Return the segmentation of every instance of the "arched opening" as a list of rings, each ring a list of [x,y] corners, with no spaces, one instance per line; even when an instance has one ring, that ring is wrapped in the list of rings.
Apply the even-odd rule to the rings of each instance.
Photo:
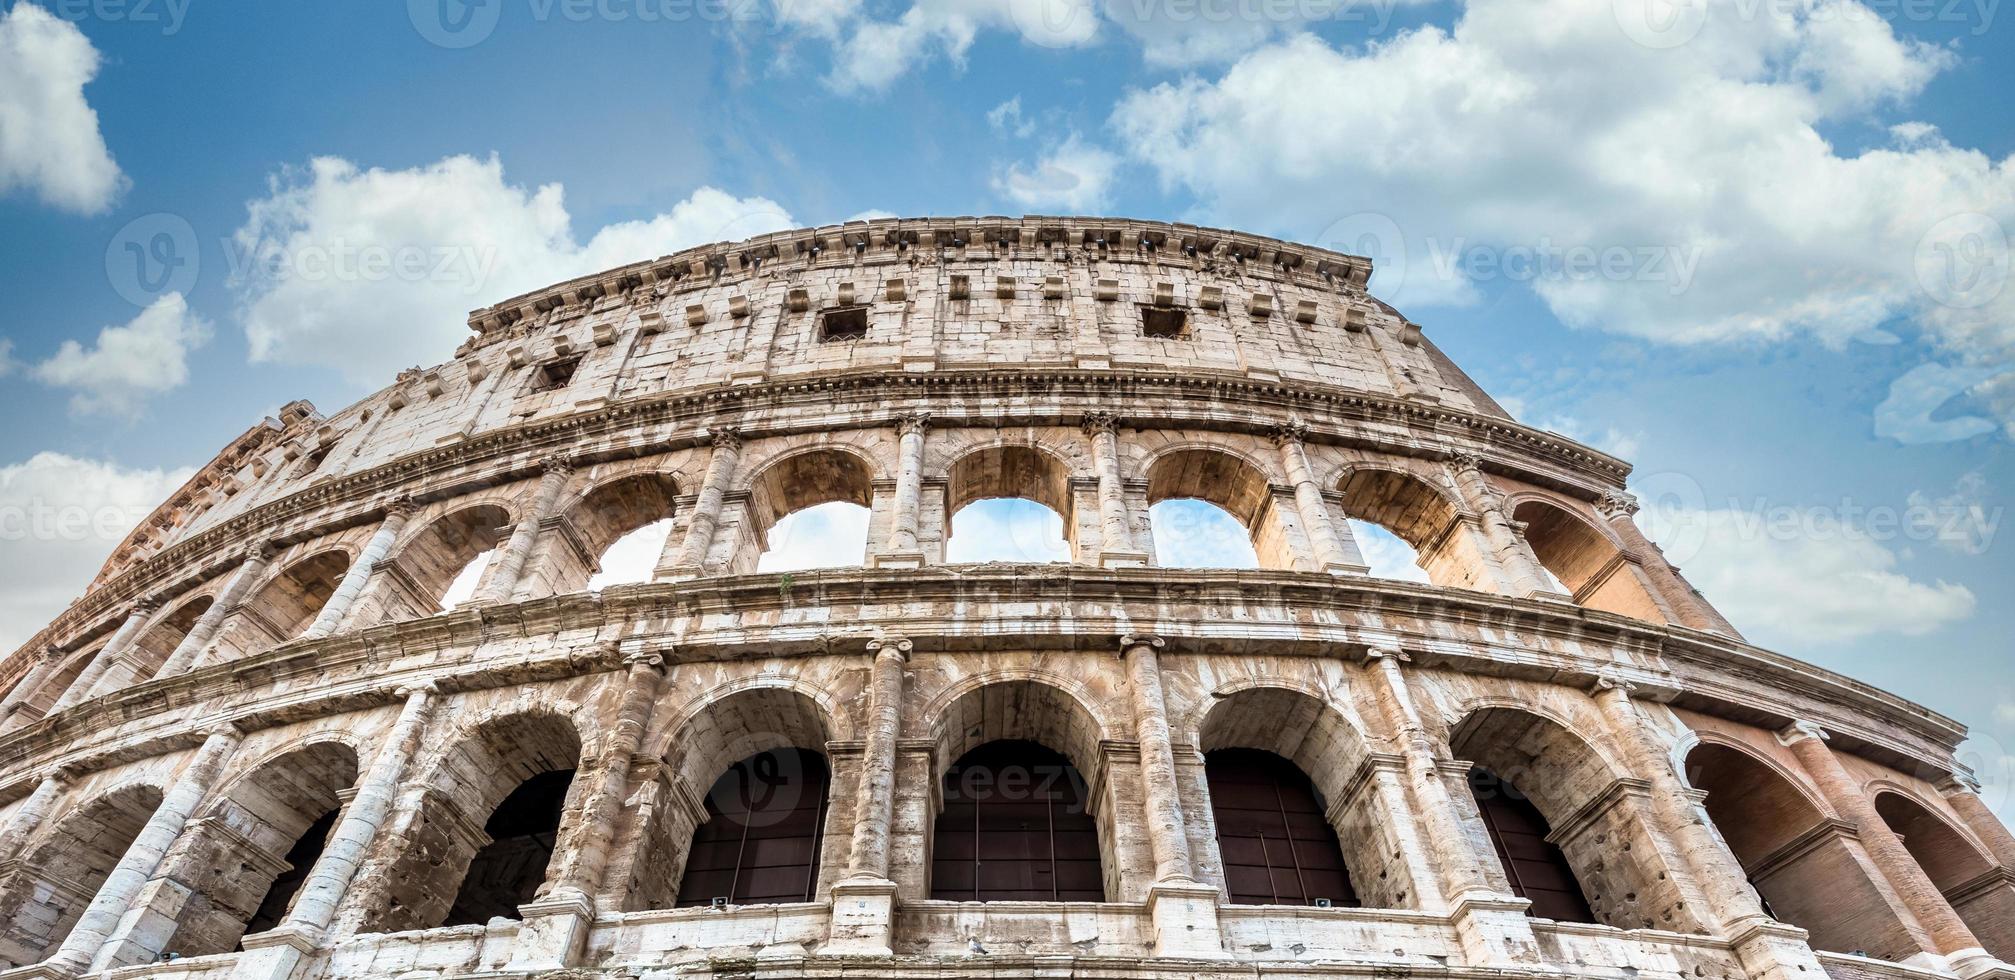
[[[694,832],[677,901],[678,907],[810,902],[816,897],[830,776],[822,753],[796,747],[761,751],[736,762],[714,782],[705,800],[706,818]]]
[[[1700,934],[1704,929],[1672,869],[1664,865],[1648,790],[1611,766],[1588,742],[1551,719],[1517,707],[1485,707],[1470,714],[1451,732],[1450,749],[1454,757],[1468,759],[1481,771],[1471,775],[1471,789],[1479,820],[1495,846],[1509,885],[1534,903],[1532,915],[1564,921],[1592,921],[1624,929],[1649,928]]]
[[[946,770],[942,782],[942,807],[935,822],[931,874],[931,899],[954,901],[1104,901],[1098,829],[1087,807],[1085,781],[1068,758],[1035,742],[1000,739],[966,752]]]
[[[382,576],[380,622],[390,622],[420,618],[456,608],[474,595],[495,558],[494,552],[511,531],[512,516],[500,506],[478,504],[441,517],[401,547],[391,564],[391,574]]]
[[[136,943],[160,945],[133,952],[132,963],[149,961],[164,953],[199,956],[232,951],[248,931],[262,931],[279,924],[327,838],[341,805],[341,793],[353,786],[359,773],[356,752],[341,742],[321,742],[295,750],[264,763],[226,788],[199,821],[194,823],[158,873],[177,887],[154,892],[154,913],[175,923],[172,932],[136,937]]]
[[[494,917],[517,918],[517,907],[532,898],[545,881],[548,859],[571,807],[567,805],[581,751],[580,735],[565,716],[545,711],[533,711],[487,720],[449,750],[428,785],[406,849],[396,857],[387,873],[391,894],[364,913],[363,931],[393,932],[455,924],[483,923]]]
[[[1886,791],[1876,794],[1873,804],[1889,830],[1898,836],[1909,853],[1987,951],[2004,961],[2015,954],[2015,892],[1998,872],[1996,864],[1950,823],[1918,801],[1898,792]]]
[[[628,911],[710,905],[719,897],[733,904],[813,901],[843,864],[851,828],[832,828],[824,813],[832,775],[821,750],[832,737],[825,709],[803,693],[775,686],[737,690],[711,702],[676,727],[667,742],[670,777],[638,790],[634,819],[638,834],[624,906]],[[703,802],[697,812],[687,801]]]
[[[9,968],[43,961],[60,946],[162,800],[160,791],[150,786],[131,786],[111,791],[58,817],[52,829],[30,845],[15,876],[0,901],[0,965]]]
[[[1837,952],[1864,951],[1880,959],[1901,960],[1919,950],[1882,895],[1865,853],[1845,824],[1831,819],[1785,775],[1743,749],[1707,741],[1693,748],[1685,759],[1688,782],[1706,793],[1705,804],[1709,817],[1773,917],[1809,931],[1813,948]]]
[[[308,629],[341,582],[350,565],[350,555],[340,551],[324,551],[291,564],[267,582],[230,616],[217,638],[210,662],[228,662],[294,639]]]
[[[108,636],[104,641],[98,642],[86,649],[70,654],[59,664],[58,668],[43,681],[39,689],[25,697],[15,710],[24,721],[45,716],[49,710],[73,685],[109,641]]]
[[[1272,489],[1263,473],[1251,463],[1231,453],[1209,449],[1185,449],[1158,456],[1148,468],[1148,501],[1158,564],[1167,567],[1257,567],[1288,570],[1295,567],[1293,551],[1276,512]],[[1226,524],[1227,518],[1243,530],[1246,547],[1239,547],[1238,538]]]
[[[928,894],[934,899],[958,901],[1104,901],[1117,891],[1111,837],[1095,818],[1104,801],[1090,797],[1079,760],[1099,760],[1100,729],[1084,707],[1062,689],[1038,682],[1018,681],[984,685],[955,699],[933,722],[934,760],[940,783],[939,809],[932,820]]]
[[[755,549],[737,548],[736,555],[756,554],[756,571],[784,571],[810,568],[859,566],[867,553],[869,509],[872,505],[872,473],[865,462],[851,453],[837,450],[817,450],[789,456],[770,465],[751,485],[748,530],[755,535]]]
[[[1307,776],[1290,762],[1272,753],[1250,749],[1224,749],[1206,754],[1206,774],[1228,897],[1232,904],[1263,905],[1312,905],[1354,907],[1359,905],[1336,833],[1325,816],[1326,805]]]
[[[1482,556],[1458,533],[1458,510],[1451,500],[1419,477],[1391,470],[1365,468],[1353,471],[1342,482],[1343,510],[1374,576],[1431,583],[1447,587],[1490,588],[1483,576]]]
[[[533,598],[588,589],[598,591],[609,586],[650,581],[671,530],[677,487],[668,474],[646,473],[619,479],[596,487],[567,511],[562,533],[542,535],[540,556],[529,567],[520,593]]]
[[[1526,525],[1524,534],[1533,552],[1554,585],[1583,606],[1655,622],[1666,620],[1635,565],[1622,560],[1620,550],[1585,520],[1564,509],[1542,501],[1528,500],[1515,507],[1513,519]]]
[[[967,453],[951,465],[947,484],[945,513],[952,515],[944,552],[946,562],[1062,562],[1071,560],[1072,549],[1066,529],[1075,522],[1067,467],[1050,453],[1026,446],[994,446]]]
[[[135,640],[131,655],[134,659],[133,677],[140,681],[151,679],[188,634],[198,619],[214,605],[214,598],[206,595],[184,602],[159,618]]]
[[[1282,687],[1253,687],[1216,699],[1198,729],[1225,890],[1235,904],[1311,904],[1322,898],[1337,906],[1416,908],[1420,902],[1400,840],[1391,825],[1390,806],[1363,775],[1371,754],[1359,731],[1338,710],[1303,692]]]

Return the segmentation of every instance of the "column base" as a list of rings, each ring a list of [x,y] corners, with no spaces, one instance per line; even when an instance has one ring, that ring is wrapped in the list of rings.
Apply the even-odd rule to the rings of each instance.
[[[700,567],[689,565],[661,566],[653,571],[652,582],[676,582],[689,580],[702,577],[705,573]]]
[[[2015,967],[2000,960],[1983,949],[1977,947],[1946,954],[1945,958],[1952,971],[1964,980],[2015,980]]]
[[[1471,891],[1460,896],[1452,903],[1451,920],[1456,929],[1468,966],[1480,967],[1528,966],[1541,962],[1540,950],[1527,912],[1531,904],[1529,900],[1496,893]]]
[[[233,980],[293,980],[301,965],[318,949],[320,937],[303,930],[282,925],[266,932],[246,936],[240,941],[244,951],[239,954],[231,976]]]
[[[1154,956],[1194,959],[1230,958],[1224,948],[1217,915],[1219,893],[1217,888],[1187,880],[1163,880],[1150,886],[1146,902],[1154,933]]]
[[[1097,556],[1098,568],[1131,568],[1146,567],[1150,561],[1146,551],[1122,550],[1101,551]]]
[[[1756,980],[1809,980],[1827,975],[1808,944],[1808,934],[1805,930],[1766,918],[1745,926],[1738,923],[1731,942],[1747,974]]]
[[[1369,565],[1337,562],[1330,562],[1323,565],[1322,570],[1333,575],[1368,575],[1370,571]]]
[[[893,957],[893,915],[896,903],[897,885],[888,879],[860,878],[839,881],[831,887],[832,906],[829,939],[819,952],[824,955],[868,957]]]
[[[893,551],[875,554],[870,560],[870,567],[896,569],[919,569],[925,566],[925,555],[920,551]]]
[[[1547,589],[1535,589],[1528,592],[1524,598],[1543,601],[1557,602],[1567,604],[1574,604],[1575,600],[1571,595]]]
[[[519,907],[521,922],[507,971],[562,970],[574,965],[581,959],[595,912],[595,904],[591,896],[572,890],[554,894]]]

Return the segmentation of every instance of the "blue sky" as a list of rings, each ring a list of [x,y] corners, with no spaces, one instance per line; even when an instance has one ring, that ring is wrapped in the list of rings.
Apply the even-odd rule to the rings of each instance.
[[[56,4],[0,3],[0,416],[0,646],[18,642],[75,596],[124,528],[231,437],[294,397],[334,411],[411,365],[443,360],[465,332],[461,314],[528,287],[689,244],[862,215],[1104,213],[1205,222],[1377,255],[1374,283],[1519,416],[1633,459],[1651,524],[1679,565],[1755,640],[1919,700],[1976,727],[1979,762],[1994,770],[2015,738],[2014,614],[2000,516],[2015,481],[2006,443],[2015,429],[2015,288],[2005,288],[2015,219],[2015,134],[2006,105],[2015,56],[1997,0],[1493,0],[1381,3],[1364,0],[507,0],[308,4],[167,0]],[[2005,772],[1991,801],[2011,810]]]

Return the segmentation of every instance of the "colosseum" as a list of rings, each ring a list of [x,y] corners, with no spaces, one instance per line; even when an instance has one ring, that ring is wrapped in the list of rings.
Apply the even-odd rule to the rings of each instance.
[[[1884,692],[1749,644],[1638,530],[1624,461],[1513,420],[1410,321],[1367,294],[1368,259],[1211,228],[1110,219],[1033,217],[863,221],[693,249],[548,287],[474,313],[458,353],[328,417],[299,401],[240,435],[119,545],[85,595],[0,666],[0,977],[359,980],[442,978],[1541,978],[1613,980],[1907,980],[2015,976],[2015,844],[1955,757],[1961,725]],[[1062,562],[948,560],[962,509],[997,497],[1033,501],[1062,518]],[[1156,558],[1155,506],[1188,499],[1223,509],[1248,533],[1257,568],[1180,568]],[[866,509],[845,567],[765,571],[780,521],[835,501]],[[1360,529],[1374,525],[1411,546],[1431,584],[1369,576]],[[655,528],[664,543],[634,582],[598,580],[611,549]]]

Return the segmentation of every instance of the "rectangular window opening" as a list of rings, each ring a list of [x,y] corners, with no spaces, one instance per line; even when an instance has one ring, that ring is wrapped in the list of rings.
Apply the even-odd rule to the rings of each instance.
[[[819,322],[819,341],[823,343],[864,339],[868,329],[868,312],[866,307],[847,308],[827,310],[821,314]]]
[[[1174,308],[1142,307],[1142,335],[1149,338],[1166,339],[1187,339],[1187,316],[1186,311]]]
[[[580,356],[541,364],[535,367],[530,386],[530,392],[543,392],[566,387],[574,376],[581,362]]]

